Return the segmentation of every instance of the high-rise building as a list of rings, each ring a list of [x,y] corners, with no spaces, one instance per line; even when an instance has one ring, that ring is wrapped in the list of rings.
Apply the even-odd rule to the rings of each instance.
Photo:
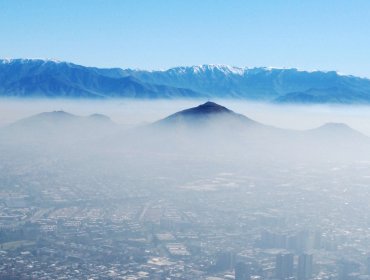
[[[230,251],[222,251],[218,253],[216,257],[215,270],[217,271],[221,271],[226,270],[233,269],[235,264],[235,253]]]
[[[243,262],[238,262],[235,266],[235,280],[250,280],[250,266]]]
[[[279,279],[288,279],[292,277],[293,276],[294,268],[294,255],[290,253],[286,254],[280,254],[276,256],[276,277]]]
[[[298,258],[297,278],[299,280],[306,280],[311,278],[312,277],[313,269],[313,255],[304,253],[305,254],[301,254]]]

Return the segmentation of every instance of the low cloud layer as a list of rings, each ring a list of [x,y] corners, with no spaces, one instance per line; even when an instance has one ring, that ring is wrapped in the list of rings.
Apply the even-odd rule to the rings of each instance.
[[[104,114],[110,117],[115,122],[124,126],[132,127],[144,123],[154,122],[171,114],[177,111],[198,105],[207,100],[194,100],[170,101],[166,100],[152,101],[119,100],[107,101],[90,101],[60,100],[30,100],[2,99],[0,103],[0,126],[5,126],[15,121],[38,113],[58,110],[62,110],[68,112],[79,115],[88,115],[96,113]],[[276,105],[230,100],[214,100],[219,103],[237,112],[245,115],[255,120],[266,124],[289,129],[297,129],[301,130],[314,128],[329,122],[344,123],[365,134],[370,136],[370,111],[368,106],[354,106],[326,105],[308,106]]]

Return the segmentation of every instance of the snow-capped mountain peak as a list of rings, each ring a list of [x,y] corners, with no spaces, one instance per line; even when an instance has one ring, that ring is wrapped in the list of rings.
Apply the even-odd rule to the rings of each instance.
[[[163,71],[164,72],[176,72],[182,74],[190,73],[195,74],[214,73],[216,72],[221,73],[227,75],[231,74],[238,75],[243,75],[245,71],[246,68],[231,66],[219,64],[202,64],[204,65],[186,66],[176,67]]]
[[[41,63],[49,63],[62,64],[60,63],[67,64],[73,64],[68,62],[55,59],[47,58],[46,59],[42,58],[25,58],[27,59],[21,58],[7,58],[3,59],[0,59],[0,64],[12,64],[17,63],[22,64]]]
[[[72,63],[48,59],[2,59],[0,63],[0,96],[40,97],[97,98],[117,97],[144,98],[176,98],[181,97],[198,98],[233,98],[284,103],[370,103],[370,80],[353,76],[343,76],[334,71],[309,71],[293,68],[255,67],[240,67],[217,64],[206,64],[194,66],[183,66],[171,68],[167,70],[153,71],[114,68],[108,69],[102,69],[94,67],[86,67]]]

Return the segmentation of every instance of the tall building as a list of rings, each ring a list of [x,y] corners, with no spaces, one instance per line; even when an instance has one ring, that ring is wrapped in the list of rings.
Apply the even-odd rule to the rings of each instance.
[[[250,266],[243,262],[238,262],[235,266],[235,280],[250,280]]]
[[[218,253],[216,257],[215,270],[218,271],[222,271],[226,270],[233,269],[235,264],[235,253],[230,251],[222,251]]]
[[[313,255],[304,253],[305,254],[301,254],[298,259],[297,278],[299,280],[306,280],[311,278],[312,277],[313,269]]]
[[[293,277],[294,267],[294,255],[290,253],[286,254],[280,254],[276,256],[276,277],[279,279],[288,279],[292,277]]]
[[[309,233],[307,230],[303,230],[293,235],[288,236],[287,238],[286,249],[291,250],[289,251],[294,251],[297,253],[303,253],[307,246],[308,241],[309,237]]]

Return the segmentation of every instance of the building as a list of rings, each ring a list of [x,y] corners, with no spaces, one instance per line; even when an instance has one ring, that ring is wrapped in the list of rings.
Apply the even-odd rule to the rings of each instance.
[[[250,266],[243,262],[238,262],[235,266],[235,280],[250,280]]]
[[[280,254],[276,256],[276,277],[279,279],[285,279],[283,280],[293,277],[294,269],[294,255],[290,253],[286,254]]]
[[[299,254],[298,260],[297,275],[297,279],[300,280],[304,280],[309,279],[312,277],[313,271],[313,256],[312,254],[308,254],[304,253],[300,255]]]

